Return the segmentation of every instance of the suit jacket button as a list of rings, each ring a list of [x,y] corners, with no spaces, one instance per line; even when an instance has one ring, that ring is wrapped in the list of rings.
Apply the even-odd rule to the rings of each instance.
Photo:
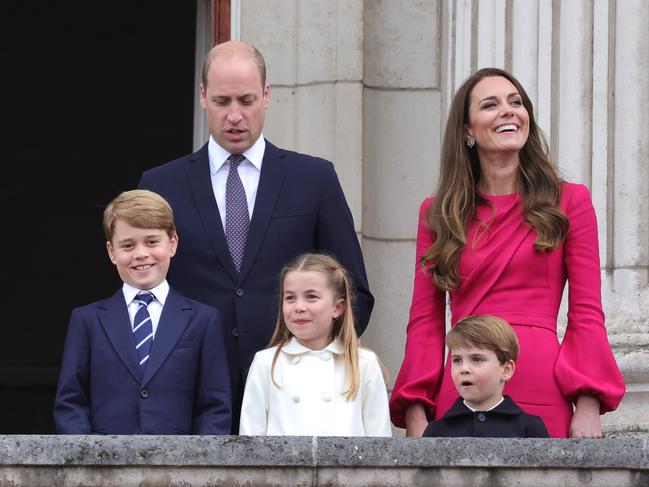
[[[239,332],[238,328],[233,328],[232,333],[232,334],[234,337],[238,337],[239,336]]]
[[[142,389],[140,392],[140,396],[145,399],[149,397],[149,391],[146,389]]]
[[[478,420],[481,422],[485,422],[487,418],[486,419],[486,414],[483,412],[479,412],[477,416]]]
[[[236,293],[235,291],[236,296],[241,297],[245,294],[244,293],[243,289],[240,288],[236,290]]]

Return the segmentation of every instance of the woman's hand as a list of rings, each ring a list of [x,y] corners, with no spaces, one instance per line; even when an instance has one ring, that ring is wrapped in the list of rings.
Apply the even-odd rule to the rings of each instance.
[[[569,435],[572,438],[601,438],[602,436],[599,400],[595,396],[583,395],[578,397],[574,414],[570,424]]]
[[[428,423],[424,407],[421,403],[415,403],[407,409],[405,416],[406,428],[406,437],[421,437]]]

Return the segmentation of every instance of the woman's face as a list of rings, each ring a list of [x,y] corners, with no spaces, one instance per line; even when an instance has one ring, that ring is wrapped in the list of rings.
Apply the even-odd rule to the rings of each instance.
[[[476,84],[470,95],[469,114],[469,122],[466,126],[467,133],[475,138],[476,147],[481,160],[509,156],[513,153],[518,153],[527,141],[529,130],[529,115],[523,104],[521,95],[513,84],[504,77],[487,77]]]

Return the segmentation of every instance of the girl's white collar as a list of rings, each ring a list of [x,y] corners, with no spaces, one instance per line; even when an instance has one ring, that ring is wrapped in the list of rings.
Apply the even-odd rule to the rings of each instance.
[[[336,338],[322,350],[313,350],[304,346],[299,343],[295,337],[292,337],[282,348],[282,352],[292,355],[297,355],[311,352],[316,353],[324,351],[328,351],[335,354],[339,354],[339,355],[344,353],[344,349],[341,342]]]

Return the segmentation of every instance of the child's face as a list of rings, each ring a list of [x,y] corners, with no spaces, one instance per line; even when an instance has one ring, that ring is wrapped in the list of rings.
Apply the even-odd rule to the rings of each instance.
[[[500,400],[506,381],[512,377],[515,365],[511,359],[504,364],[500,363],[494,351],[488,349],[475,347],[468,344],[466,346],[451,350],[451,373],[454,384],[459,393],[468,404],[475,409],[484,410],[491,408]]]
[[[115,266],[122,280],[136,288],[144,290],[153,288],[164,280],[168,271],[171,257],[175,254],[179,237],[175,234],[170,238],[164,230],[136,228],[121,220],[117,220],[115,224],[112,241],[107,242],[108,255]]]
[[[287,273],[284,280],[283,306],[282,307],[284,320],[289,330],[302,345],[313,350],[320,350],[326,347],[332,340],[333,320],[341,315],[344,311],[344,302],[341,298],[336,300],[333,293],[329,287],[325,275],[319,272],[298,270]]]

